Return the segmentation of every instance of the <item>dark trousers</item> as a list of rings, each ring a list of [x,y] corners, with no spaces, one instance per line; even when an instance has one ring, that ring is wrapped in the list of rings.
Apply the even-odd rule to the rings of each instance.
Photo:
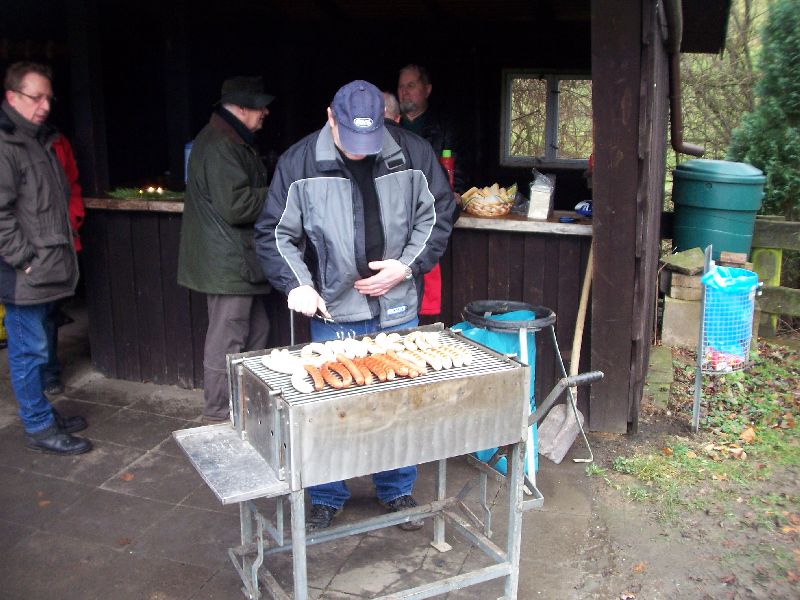
[[[204,395],[205,401],[204,416],[221,419],[229,416],[229,390],[225,355],[265,348],[269,331],[269,322],[266,311],[265,296],[207,295],[208,318],[209,322],[204,349]]]

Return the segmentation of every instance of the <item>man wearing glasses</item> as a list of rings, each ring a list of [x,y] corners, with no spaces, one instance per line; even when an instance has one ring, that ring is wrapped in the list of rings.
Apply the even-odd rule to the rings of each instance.
[[[49,67],[31,62],[17,62],[8,67],[4,82],[4,99],[0,108],[0,300],[5,304],[9,370],[14,391],[29,448],[37,451],[65,455],[81,454],[92,449],[91,441],[71,434],[87,427],[86,421],[80,416],[68,417],[59,414],[50,404],[43,392],[42,367],[48,362],[47,317],[59,300],[73,295],[78,279],[77,257],[73,245],[68,211],[69,187],[63,170],[51,146],[59,134],[47,121],[54,98],[52,92],[52,73]]]

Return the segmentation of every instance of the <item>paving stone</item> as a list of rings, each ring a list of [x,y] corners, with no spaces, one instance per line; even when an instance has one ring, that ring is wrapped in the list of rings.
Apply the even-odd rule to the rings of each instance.
[[[0,516],[5,521],[22,524],[39,529],[46,527],[66,509],[77,501],[87,496],[91,491],[90,487],[69,481],[0,466],[0,479],[3,483],[0,487]]]
[[[193,425],[187,421],[158,415],[126,408],[117,412],[108,419],[92,427],[92,439],[104,440],[145,450],[150,450],[170,437],[172,432]]]
[[[55,533],[95,543],[103,544],[111,549],[126,549],[143,538],[148,531],[173,511],[172,505],[103,490],[97,489],[61,513],[56,521],[52,523],[50,529]]]
[[[100,599],[127,600],[157,599],[188,600],[209,580],[213,572],[201,567],[173,561],[157,561],[123,551],[110,551],[106,546],[46,532],[38,532],[15,547],[15,560],[0,560],[0,586],[5,598],[76,600]]]
[[[215,570],[224,564],[230,564],[226,549],[240,544],[240,524],[238,515],[234,515],[176,506],[167,514],[138,541],[131,546],[131,550],[153,558],[174,560]]]
[[[0,464],[30,472],[93,485],[99,485],[109,477],[143,454],[140,450],[100,440],[93,440],[94,448],[88,453],[72,456],[61,456],[30,451],[25,445],[24,433],[20,425],[12,425],[13,432],[9,431],[6,435],[0,435]],[[86,435],[91,432],[87,428]]]
[[[34,528],[20,523],[7,521],[0,517],[0,556],[9,556],[13,555],[13,546],[36,531]]]
[[[137,400],[131,404],[129,408],[159,415],[181,419],[188,421],[197,421],[198,426],[204,405],[203,392],[199,390],[185,390],[178,388],[163,386],[167,388],[154,390],[149,396]]]
[[[108,479],[102,484],[101,489],[118,492],[124,494],[175,504],[179,503],[193,491],[201,486],[208,488],[188,460],[151,451],[144,454]]]

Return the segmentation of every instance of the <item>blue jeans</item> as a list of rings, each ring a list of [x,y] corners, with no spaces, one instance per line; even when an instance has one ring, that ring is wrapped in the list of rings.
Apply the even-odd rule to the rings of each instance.
[[[381,329],[378,317],[370,320],[336,324],[329,324],[317,319],[311,319],[311,338],[315,343],[334,339],[342,339],[349,336],[357,336],[370,334],[382,331],[390,331],[418,326],[418,318],[415,318],[399,325]],[[417,467],[414,465],[372,474],[373,481],[379,501],[386,503],[402,496],[411,494],[417,474]],[[344,481],[338,481],[309,487],[309,493],[312,504],[323,504],[340,510],[346,501],[350,497],[350,493]]]
[[[60,311],[58,302],[49,303],[50,308],[47,313],[44,323],[45,332],[47,337],[47,351],[48,357],[47,362],[41,367],[41,375],[43,386],[46,387],[50,384],[60,382],[61,376],[61,367],[59,363],[57,355],[58,339],[58,330],[59,324],[57,321]]]
[[[46,329],[46,320],[55,303],[50,303],[28,306],[9,304],[5,305],[6,312],[5,323],[8,339],[8,359],[11,382],[19,408],[19,414],[26,432],[30,434],[44,430],[55,423],[52,408],[43,392],[42,368],[48,361],[48,335]]]

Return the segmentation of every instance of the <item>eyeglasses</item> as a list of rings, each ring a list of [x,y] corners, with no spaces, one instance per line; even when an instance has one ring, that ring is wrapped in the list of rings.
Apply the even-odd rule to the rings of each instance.
[[[22,90],[12,90],[15,92],[30,99],[36,104],[41,104],[45,99],[51,104],[55,103],[57,100],[55,96],[45,94],[31,95],[21,91]]]

